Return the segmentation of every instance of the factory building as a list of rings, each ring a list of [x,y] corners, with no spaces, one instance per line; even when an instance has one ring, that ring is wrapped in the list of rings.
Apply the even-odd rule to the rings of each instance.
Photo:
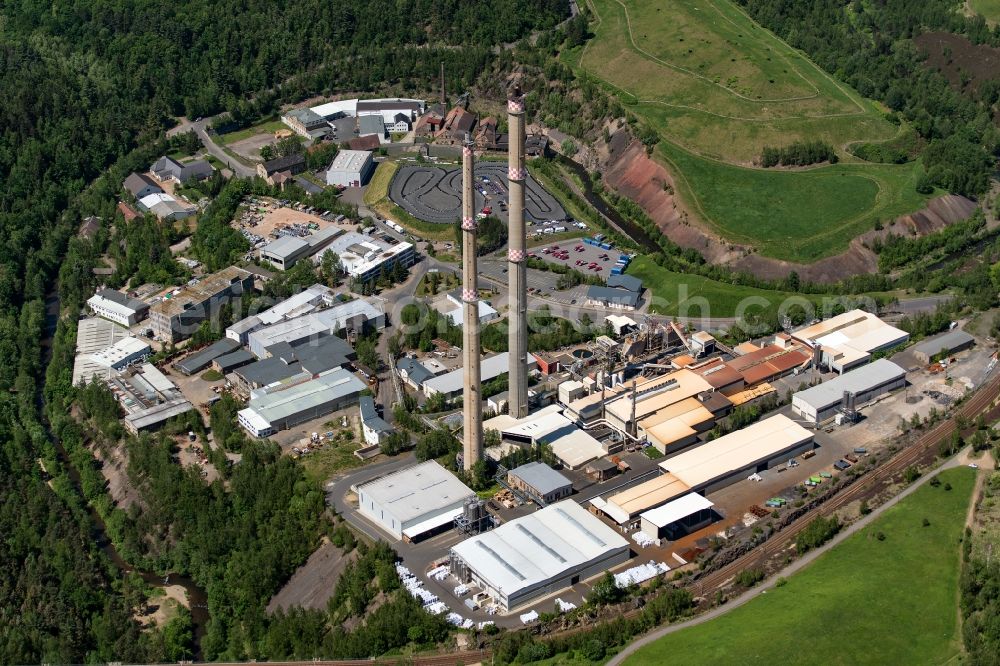
[[[345,187],[360,187],[366,185],[375,168],[371,151],[341,150],[336,155],[326,173],[326,179],[327,185]],[[384,135],[384,129],[380,119],[375,121]]]
[[[259,257],[281,270],[286,270],[290,268],[300,259],[308,255],[310,247],[309,243],[298,237],[285,235],[261,248]]]
[[[549,405],[521,419],[517,419],[509,415],[500,415],[483,423],[484,430],[495,430],[499,432],[503,441],[525,446],[547,445],[566,468],[573,470],[578,469],[607,453],[602,444],[588,433],[576,427],[571,420],[562,414],[560,405]]]
[[[657,508],[640,514],[640,530],[652,538],[674,540],[707,526],[714,520],[713,503],[697,493],[691,493]]]
[[[314,284],[308,288],[295,294],[264,311],[241,320],[226,329],[226,336],[231,339],[241,344],[247,344],[249,334],[256,330],[287,320],[306,315],[326,306],[331,306],[337,302],[337,296],[332,289],[321,284]]]
[[[944,334],[920,343],[911,350],[914,357],[919,362],[925,365],[931,363],[932,359],[940,354],[950,355],[971,348],[975,343],[974,337],[960,330],[953,330]]]
[[[211,344],[207,347],[199,351],[189,355],[182,360],[175,363],[176,368],[186,375],[192,375],[208,367],[215,358],[233,352],[239,348],[239,344],[228,338],[224,338]]]
[[[638,293],[627,289],[604,287],[596,285],[591,285],[587,290],[585,304],[601,307],[630,311],[634,310],[639,306],[640,296]]]
[[[98,352],[91,355],[91,360],[98,365],[120,372],[129,366],[146,359],[151,353],[150,345],[135,337],[126,337],[116,342],[110,346]]]
[[[118,371],[104,365],[99,364],[93,360],[93,355],[131,336],[128,329],[111,321],[95,317],[80,320],[77,325],[76,353],[73,366],[72,382],[75,387],[93,380],[95,376],[99,379],[108,379],[117,375]]]
[[[125,326],[131,326],[136,324],[147,316],[149,311],[149,305],[139,300],[131,298],[121,292],[110,289],[102,289],[97,292],[87,301],[87,305],[96,315]]]
[[[817,426],[836,417],[839,412],[848,416],[863,405],[888,392],[902,388],[906,385],[906,373],[904,369],[887,359],[879,359],[871,364],[852,370],[833,379],[794,394],[792,400],[793,412]]]
[[[462,582],[473,583],[487,593],[506,611],[511,611],[536,599],[591,578],[628,560],[630,553],[628,542],[614,531],[573,501],[567,500],[546,507],[532,514],[515,519],[492,530],[469,538],[452,547],[450,552],[451,570]]]
[[[360,332],[367,330],[380,330],[385,327],[385,313],[366,300],[356,299],[334,307],[287,320],[253,331],[247,335],[247,343],[251,352],[260,359],[268,357],[267,349],[283,341],[294,346],[329,335],[333,335],[342,330],[354,330]]]
[[[161,221],[174,221],[184,219],[196,213],[198,209],[194,206],[184,204],[173,196],[164,192],[148,194],[137,202],[140,208],[153,214]]]
[[[423,390],[426,396],[430,397],[439,393],[444,394],[446,399],[452,399],[456,397],[462,392],[465,372],[464,368],[459,368],[453,371],[431,378],[423,383]],[[481,365],[481,381],[485,383],[508,372],[508,352],[504,352],[483,359]],[[528,365],[529,371],[537,365],[533,357],[529,356]]]
[[[728,367],[740,373],[747,386],[753,386],[766,382],[770,382],[789,374],[802,370],[812,364],[812,354],[810,350],[799,345],[779,344],[775,343],[759,348],[751,344],[744,343],[740,351],[744,353],[725,363]]]
[[[219,356],[212,360],[211,366],[213,370],[223,375],[228,374],[237,369],[256,361],[252,353],[244,349],[238,349],[238,350]]]
[[[435,376],[435,373],[415,358],[407,357],[403,357],[397,361],[396,367],[402,381],[415,390],[422,391],[424,383]]]
[[[150,311],[150,321],[155,336],[162,341],[174,342],[190,336],[204,320],[217,315],[222,306],[228,304],[235,298],[253,289],[253,276],[246,270],[236,267],[228,267],[216,273],[203,277],[195,284],[178,289],[165,295],[160,301],[153,305]]]
[[[398,540],[413,541],[446,528],[452,524],[455,518],[461,515],[466,501],[475,498],[475,493],[450,472],[433,459],[356,487],[360,513],[380,528]]]
[[[873,314],[860,310],[853,310],[831,318],[791,333],[792,339],[806,345],[815,356],[818,364],[837,372],[842,373],[869,362],[873,353],[895,347],[909,340],[909,334],[885,323]]]
[[[813,447],[813,434],[786,416],[779,414],[669,458],[659,465],[663,473],[659,477],[612,495],[606,499],[595,498],[590,502],[620,524],[632,524],[640,514],[682,497],[692,492],[706,493],[713,492],[742,479],[755,472],[763,471]]]
[[[313,378],[345,365],[356,358],[356,354],[347,342],[336,336],[329,335],[294,347],[286,342],[274,344],[265,350],[266,358],[242,365],[231,372],[227,378],[240,393],[249,394],[256,389],[281,383],[296,383],[309,378]]]
[[[573,490],[571,481],[558,472],[542,462],[532,462],[520,466],[508,472],[506,481],[508,485],[526,495],[541,506],[551,504],[572,494]]]
[[[108,380],[108,387],[127,413],[123,421],[124,428],[134,435],[144,431],[156,430],[171,419],[195,408],[166,376],[151,364],[145,363],[141,367]]]
[[[307,421],[324,416],[356,402],[360,393],[367,388],[365,383],[341,367],[314,379],[290,386],[280,386],[258,389],[248,403],[248,407],[238,412],[238,423],[254,437],[265,437]]]
[[[402,242],[393,245],[377,238],[354,232],[346,232],[335,238],[324,252],[336,252],[346,274],[362,282],[366,282],[377,279],[383,271],[391,271],[397,264],[406,270],[416,262],[415,248],[412,243]],[[314,258],[314,263],[321,263],[323,253],[319,253]]]
[[[308,140],[312,140],[320,137],[326,134],[329,130],[329,126],[325,118],[319,115],[311,109],[305,108],[291,110],[281,117],[282,122],[298,134]]]
[[[287,270],[300,260],[313,255],[327,245],[342,231],[334,227],[328,227],[303,237],[284,235],[269,243],[260,250],[260,257],[281,270]]]

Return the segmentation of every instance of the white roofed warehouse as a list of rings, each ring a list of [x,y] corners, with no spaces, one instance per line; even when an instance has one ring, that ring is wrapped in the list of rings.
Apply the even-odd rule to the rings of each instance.
[[[902,388],[906,385],[906,373],[904,369],[887,359],[880,359],[874,362],[851,371],[820,384],[794,394],[792,400],[792,408],[794,413],[817,425],[834,418],[838,412],[850,413],[855,411],[862,405],[888,392]]]
[[[281,385],[259,389],[251,399],[247,407],[238,413],[238,423],[254,437],[266,437],[279,431],[328,414],[356,402],[359,395],[367,387],[361,380],[342,368],[338,368],[316,378],[288,387]]]
[[[356,487],[360,513],[396,539],[412,541],[451,525],[456,517],[462,514],[465,502],[475,497],[475,493],[450,472],[433,459],[388,475]]]
[[[368,180],[375,168],[371,151],[341,150],[334,159],[326,173],[327,186],[360,187],[367,184]]]
[[[572,500],[564,500],[502,525],[493,530],[466,539],[451,548],[451,570],[462,582],[472,582],[492,597],[504,610],[508,612],[533,600],[601,574],[605,571],[627,561],[630,555],[629,544],[624,538]]]
[[[653,538],[664,538],[675,540],[685,535],[707,526],[714,520],[713,503],[697,493],[692,493],[652,510],[644,512],[640,516],[641,531]]]

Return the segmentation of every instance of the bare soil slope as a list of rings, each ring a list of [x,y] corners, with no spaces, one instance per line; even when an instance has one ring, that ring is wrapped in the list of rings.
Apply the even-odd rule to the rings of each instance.
[[[764,257],[752,252],[750,248],[726,241],[699,226],[687,213],[673,190],[673,180],[665,168],[650,158],[640,142],[634,141],[623,150],[614,144],[623,132],[619,132],[612,138],[608,161],[603,170],[604,180],[609,187],[639,204],[664,234],[680,247],[697,249],[710,263],[728,265],[738,270],[745,270],[763,279],[781,279],[794,270],[804,279],[816,282],[835,282],[848,276],[876,272],[878,267],[877,255],[866,247],[876,238],[888,235],[926,235],[968,217],[976,208],[976,202],[957,195],[947,195],[931,200],[925,209],[899,218],[879,231],[872,230],[855,239],[847,251],[807,265]]]

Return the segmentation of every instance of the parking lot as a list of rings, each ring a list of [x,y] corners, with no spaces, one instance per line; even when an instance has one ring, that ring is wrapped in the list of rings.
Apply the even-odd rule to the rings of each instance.
[[[586,244],[581,240],[570,240],[572,241],[555,242],[549,245],[543,245],[533,249],[532,253],[538,258],[554,264],[565,265],[586,274],[596,275],[606,280],[610,274],[611,269],[622,253],[614,249],[604,250],[599,247]],[[547,248],[553,251],[546,253]]]
[[[582,285],[565,290],[560,291],[555,288],[560,274],[527,268],[526,273],[526,286],[529,293],[534,294],[569,305],[574,304],[582,304],[585,296],[587,287]],[[508,265],[506,261],[493,258],[485,258],[480,260],[478,265],[480,274],[486,278],[504,285],[508,284]]]

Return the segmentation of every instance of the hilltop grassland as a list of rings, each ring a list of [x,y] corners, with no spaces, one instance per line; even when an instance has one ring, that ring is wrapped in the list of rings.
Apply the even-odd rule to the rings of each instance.
[[[702,155],[730,162],[747,163],[757,158],[765,145],[784,145],[799,140],[823,140],[839,148],[848,142],[888,140],[898,131],[871,103],[827,74],[806,57],[757,24],[728,0],[672,0],[664,3],[647,0],[587,0],[596,20],[591,25],[594,36],[580,51],[576,60],[582,69],[613,87],[640,115],[646,116],[668,139]]]
[[[850,240],[884,220],[919,209],[928,198],[913,189],[921,172],[919,161],[901,165],[870,164],[853,157],[846,149],[851,143],[892,141],[900,132],[874,104],[820,69],[814,62],[753,21],[730,0],[588,0],[593,37],[582,47],[566,52],[563,58],[581,74],[600,81],[656,132],[661,140],[653,156],[669,167],[686,207],[716,235],[750,247],[766,257],[797,262],[808,262],[846,250]],[[782,147],[798,141],[822,141],[834,147],[841,163],[794,170],[753,168],[765,146]]]

